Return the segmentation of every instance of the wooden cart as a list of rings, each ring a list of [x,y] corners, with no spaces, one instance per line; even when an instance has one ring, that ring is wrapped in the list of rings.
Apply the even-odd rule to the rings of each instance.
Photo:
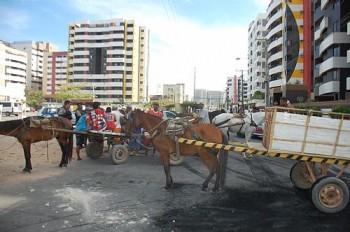
[[[215,144],[181,138],[179,138],[179,142],[192,145],[209,147],[256,155],[284,158],[296,160],[298,162],[290,169],[290,179],[295,187],[301,189],[310,189],[312,202],[317,209],[325,213],[337,213],[344,209],[349,203],[349,190],[347,186],[340,178],[345,170],[350,164],[350,119],[350,115],[342,114],[326,114],[322,112],[309,111],[293,109],[278,108],[274,107],[266,110],[264,137],[263,143],[252,143],[244,144],[236,143],[232,145]],[[335,176],[330,175],[328,171],[331,165],[335,165],[340,166]]]

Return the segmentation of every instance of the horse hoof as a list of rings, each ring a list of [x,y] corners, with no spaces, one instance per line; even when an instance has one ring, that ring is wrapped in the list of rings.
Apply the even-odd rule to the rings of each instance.
[[[28,168],[24,168],[23,171],[23,173],[31,173],[31,170]]]

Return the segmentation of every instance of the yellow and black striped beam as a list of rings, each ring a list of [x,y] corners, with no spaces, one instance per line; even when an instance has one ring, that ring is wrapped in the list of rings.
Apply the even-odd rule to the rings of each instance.
[[[273,152],[255,149],[251,149],[247,147],[244,143],[232,143],[228,145],[222,144],[211,143],[207,142],[188,139],[182,138],[178,138],[178,142],[185,144],[217,149],[225,149],[223,150],[245,153],[255,155],[260,155],[272,157],[276,157],[296,160],[301,161],[305,161],[319,163],[335,164],[346,165],[350,165],[350,160],[343,159],[339,158],[327,157],[323,157],[319,155],[310,154],[306,155],[296,154],[291,153]]]

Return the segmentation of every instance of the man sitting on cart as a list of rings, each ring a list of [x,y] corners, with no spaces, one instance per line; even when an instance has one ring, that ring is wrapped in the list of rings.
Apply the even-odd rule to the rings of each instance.
[[[104,111],[101,107],[100,109],[100,102],[93,102],[93,105],[92,103],[93,108],[89,113],[86,120],[87,120],[88,126],[88,130],[94,130],[98,131],[103,130],[106,128],[106,122],[104,118]]]

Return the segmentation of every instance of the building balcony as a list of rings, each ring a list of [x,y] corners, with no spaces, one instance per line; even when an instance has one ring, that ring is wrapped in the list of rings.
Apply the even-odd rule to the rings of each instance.
[[[74,63],[86,63],[86,64],[90,63],[89,58],[80,58],[78,59],[77,57],[75,60],[74,58]]]
[[[124,66],[107,66],[106,69],[108,71],[125,71],[125,70]]]
[[[350,63],[350,50],[347,50],[347,63]]]
[[[266,34],[266,39],[268,40],[274,35],[279,32],[283,30],[283,24],[280,24],[278,25],[269,31],[267,35]]]
[[[267,11],[267,15],[270,15],[273,10],[278,6],[282,4],[282,0],[275,0],[273,1],[272,1],[270,5],[268,7]]]
[[[282,36],[281,38],[280,36],[279,38],[271,42],[268,46],[267,50],[269,51],[274,48],[278,46],[282,46],[283,40]]]
[[[332,69],[343,68],[350,68],[350,63],[347,63],[346,60],[347,60],[346,57],[331,57],[320,64],[319,69],[319,75],[321,75],[326,72]]]
[[[345,32],[334,32],[325,38],[320,45],[319,52],[320,55],[322,55],[326,50],[327,49],[334,44],[349,43],[349,38]]]
[[[272,63],[271,62],[276,60],[284,58],[283,57],[283,52],[281,51],[279,52],[278,52],[270,56],[268,60],[268,63]]]
[[[73,56],[88,55],[89,55],[89,51],[87,50],[83,51],[73,51]]]
[[[321,21],[319,29],[316,32],[315,30],[314,38],[315,36],[315,40],[316,42],[319,38],[320,40],[321,35],[325,29],[326,30],[329,26],[328,19],[328,17],[323,17],[322,21]]]
[[[273,68],[269,69],[269,75],[272,75],[277,73],[281,73],[283,70],[283,69],[282,65],[279,65]]]
[[[331,81],[320,85],[318,89],[318,94],[321,95],[332,93],[340,92],[339,91],[339,81]]]
[[[124,46],[124,42],[105,42],[101,43],[76,43],[75,42],[74,47],[79,48],[85,48],[83,47],[90,48],[95,48],[110,47],[114,47],[112,46],[118,47],[122,47]]]
[[[326,7],[330,1],[331,0],[321,0],[321,10],[325,10]]]
[[[347,35],[350,35],[350,20],[347,24]]]
[[[271,24],[277,20],[277,19],[281,18],[283,14],[282,9],[279,9],[276,13],[269,18],[266,25],[266,28],[269,28]]]
[[[108,58],[107,57],[106,62],[113,62],[124,63],[125,61],[125,59],[123,58]]]
[[[124,34],[118,33],[109,33],[111,34],[99,35],[75,35],[75,40],[98,40],[115,39],[123,39],[124,41]]]
[[[270,81],[269,84],[269,88],[273,88],[278,87],[282,85],[282,79],[277,79],[279,80]]]
[[[117,49],[113,50],[107,50],[107,55],[125,55],[125,50]]]

